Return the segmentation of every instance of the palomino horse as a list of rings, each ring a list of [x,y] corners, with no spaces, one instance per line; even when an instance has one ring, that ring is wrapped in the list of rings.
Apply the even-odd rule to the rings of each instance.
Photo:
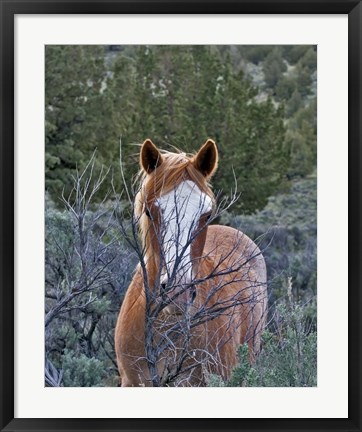
[[[214,197],[208,182],[216,170],[218,162],[218,152],[215,143],[209,139],[196,154],[190,157],[184,154],[161,151],[148,139],[143,143],[140,154],[141,173],[140,188],[135,201],[135,212],[141,235],[140,260],[122,305],[115,330],[115,347],[122,386],[205,386],[211,374],[216,374],[226,381],[238,360],[238,347],[247,342],[251,363],[260,350],[261,335],[266,323],[267,300],[266,269],[264,258],[256,244],[241,231],[225,226],[208,224],[217,216]]]

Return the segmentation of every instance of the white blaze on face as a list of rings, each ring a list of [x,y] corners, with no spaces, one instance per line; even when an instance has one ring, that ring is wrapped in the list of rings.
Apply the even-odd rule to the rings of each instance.
[[[157,202],[161,215],[161,232],[165,264],[166,268],[161,275],[161,282],[166,282],[168,278],[172,276],[174,267],[176,264],[176,282],[190,283],[192,279],[191,246],[190,241],[194,233],[198,228],[200,216],[212,210],[212,201],[210,197],[199,189],[192,181],[188,180],[181,183],[173,190],[159,198]]]

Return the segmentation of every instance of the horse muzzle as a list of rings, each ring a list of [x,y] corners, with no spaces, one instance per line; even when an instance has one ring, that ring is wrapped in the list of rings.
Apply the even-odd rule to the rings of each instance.
[[[165,296],[165,300],[167,304],[164,309],[164,312],[169,315],[184,315],[190,308],[194,303],[197,296],[197,290],[196,285],[193,284],[185,289],[181,289],[180,292],[170,290]]]

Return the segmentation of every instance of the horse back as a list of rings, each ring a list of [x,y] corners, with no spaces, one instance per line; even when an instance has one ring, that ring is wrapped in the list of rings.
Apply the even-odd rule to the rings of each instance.
[[[236,229],[227,226],[215,225],[209,225],[203,255],[212,258],[215,263],[221,263],[220,267],[229,268],[246,268],[253,272],[260,283],[266,284],[267,277],[265,260],[258,246],[244,233]]]

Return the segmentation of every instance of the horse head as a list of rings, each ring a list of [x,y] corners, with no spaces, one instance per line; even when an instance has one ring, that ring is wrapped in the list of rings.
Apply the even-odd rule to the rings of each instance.
[[[196,281],[202,262],[208,223],[212,215],[214,204],[214,197],[209,185],[208,181],[214,173],[217,167],[218,157],[217,147],[210,138],[194,156],[188,156],[183,153],[162,152],[148,139],[143,143],[140,154],[140,164],[143,175],[141,189],[138,195],[138,207],[144,244],[145,256],[149,274],[153,276],[152,284],[165,305],[164,312],[170,314],[184,313],[190,305],[195,303],[198,294]]]

